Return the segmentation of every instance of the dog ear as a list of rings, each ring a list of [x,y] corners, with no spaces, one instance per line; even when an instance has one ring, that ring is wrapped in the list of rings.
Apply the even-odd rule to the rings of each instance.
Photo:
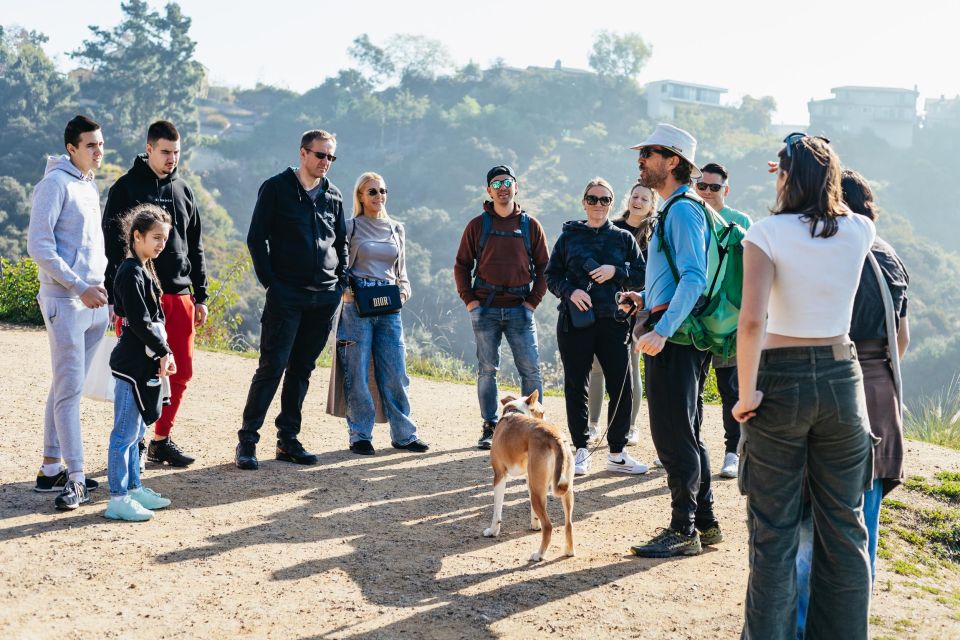
[[[539,390],[535,389],[526,399],[526,403],[528,406],[532,406],[539,401]]]
[[[501,405],[505,405],[516,400],[517,400],[517,398],[511,395],[508,394],[503,396],[500,400]]]

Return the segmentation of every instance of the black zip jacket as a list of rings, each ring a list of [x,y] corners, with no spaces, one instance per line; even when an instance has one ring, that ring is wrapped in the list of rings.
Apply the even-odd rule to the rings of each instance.
[[[289,168],[267,180],[261,185],[247,236],[247,242],[256,275],[261,284],[268,289],[276,279],[288,285],[334,292],[338,284],[345,288],[344,270],[349,260],[341,192],[327,178],[323,179],[322,189],[315,204],[300,183],[294,170]]]
[[[123,330],[116,346],[111,354],[110,365],[113,375],[134,385],[138,408],[146,424],[151,424],[159,418],[162,407],[161,388],[158,377],[160,358],[171,353],[162,329],[164,317],[159,301],[160,293],[148,272],[136,258],[127,258],[118,266],[114,285],[114,309],[116,314],[124,319]],[[146,347],[155,352],[154,356],[147,355]]]
[[[122,236],[122,218],[134,207],[140,204],[155,204],[165,209],[172,219],[172,226],[166,246],[154,263],[164,294],[184,294],[192,292],[197,304],[203,304],[207,299],[207,277],[201,231],[201,221],[193,191],[179,176],[176,170],[166,178],[159,178],[148,165],[146,154],[136,156],[133,166],[110,189],[102,221],[108,264],[105,281],[110,304],[115,304],[112,289],[118,265],[126,258],[128,242]]]
[[[548,290],[562,300],[559,308],[563,314],[566,306],[564,302],[577,288],[586,291],[592,281],[584,264],[591,258],[601,265],[611,265],[615,267],[615,274],[612,279],[600,284],[594,283],[588,292],[597,318],[613,318],[617,308],[615,297],[616,293],[626,288],[643,287],[645,275],[645,264],[640,254],[638,245],[632,234],[615,226],[608,221],[598,228],[589,227],[585,220],[565,222],[551,254],[545,273]]]

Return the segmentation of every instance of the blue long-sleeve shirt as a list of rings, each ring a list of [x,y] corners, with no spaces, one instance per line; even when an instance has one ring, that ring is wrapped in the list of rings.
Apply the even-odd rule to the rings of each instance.
[[[673,335],[693,309],[699,297],[706,290],[707,251],[709,244],[709,231],[703,211],[699,206],[685,198],[681,198],[671,206],[666,219],[665,242],[669,244],[680,278],[679,284],[675,280],[657,234],[650,240],[646,269],[645,294],[646,308],[651,309],[668,302],[670,306],[654,327],[657,333],[668,338]],[[689,190],[689,186],[684,185],[678,188],[670,197],[678,196]]]

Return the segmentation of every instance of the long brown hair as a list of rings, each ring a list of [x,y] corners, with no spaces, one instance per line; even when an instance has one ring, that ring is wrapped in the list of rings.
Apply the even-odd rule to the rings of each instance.
[[[144,236],[158,224],[171,227],[171,217],[163,208],[152,204],[141,204],[130,210],[122,220],[122,236],[131,257],[136,257],[134,231]],[[162,288],[152,258],[145,261],[144,266],[150,274],[155,290],[154,295],[156,299],[157,291],[162,292]]]
[[[779,152],[779,168],[788,175],[784,186],[778,195],[776,206],[771,210],[771,214],[799,213],[810,226],[811,237],[829,238],[838,232],[838,218],[847,214],[849,210],[844,203],[841,188],[841,176],[840,159],[824,138],[805,136],[791,142]]]
[[[633,232],[642,252],[646,251],[653,234],[653,228],[659,205],[660,196],[655,189],[648,187],[637,181],[628,192],[625,198],[624,209],[619,219],[627,223],[630,216],[630,201],[635,190],[642,187],[651,193],[651,210],[647,217],[642,220],[640,226]]]

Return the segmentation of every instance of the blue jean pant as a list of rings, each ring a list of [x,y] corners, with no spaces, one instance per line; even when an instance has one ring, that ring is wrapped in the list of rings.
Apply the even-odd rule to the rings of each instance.
[[[504,335],[511,349],[516,367],[520,376],[522,394],[527,395],[537,389],[542,399],[543,389],[534,312],[522,304],[515,307],[496,308],[479,306],[469,313],[476,341],[478,363],[477,388],[482,420],[496,423],[499,396],[496,378],[500,365],[500,345]]]
[[[805,633],[808,638],[867,639],[870,596],[870,566],[867,551],[867,532],[863,516],[863,493],[872,483],[872,440],[868,425],[861,370],[851,344],[820,347],[769,349],[762,352],[757,385],[764,395],[754,417],[742,426],[739,484],[747,499],[750,568],[742,639],[793,640],[797,637],[797,587],[796,562],[804,504],[803,485],[807,481],[816,533],[813,539],[809,608]]]
[[[814,531],[812,513],[806,508],[801,524],[799,544],[796,564],[798,587],[798,638],[801,638],[805,627],[806,617],[810,596],[810,588],[809,583],[812,564]],[[875,582],[880,508],[883,496],[883,482],[879,480],[874,480],[871,490],[864,493],[864,518],[868,534],[868,550],[870,561],[872,583]]]
[[[363,318],[359,316],[355,304],[346,301],[342,307],[337,334],[337,358],[343,375],[346,400],[346,416],[351,444],[361,440],[372,440],[373,431],[376,414],[374,401],[368,380],[370,363],[373,361],[375,379],[383,409],[390,425],[391,441],[403,446],[417,440],[417,425],[409,418],[411,410],[408,396],[409,380],[405,367],[405,347],[400,313],[388,314]]]
[[[110,435],[108,457],[108,482],[111,496],[120,497],[127,495],[128,491],[140,488],[140,465],[138,444],[147,431],[136,402],[134,388],[131,383],[117,379],[115,383],[114,414],[114,426]]]

